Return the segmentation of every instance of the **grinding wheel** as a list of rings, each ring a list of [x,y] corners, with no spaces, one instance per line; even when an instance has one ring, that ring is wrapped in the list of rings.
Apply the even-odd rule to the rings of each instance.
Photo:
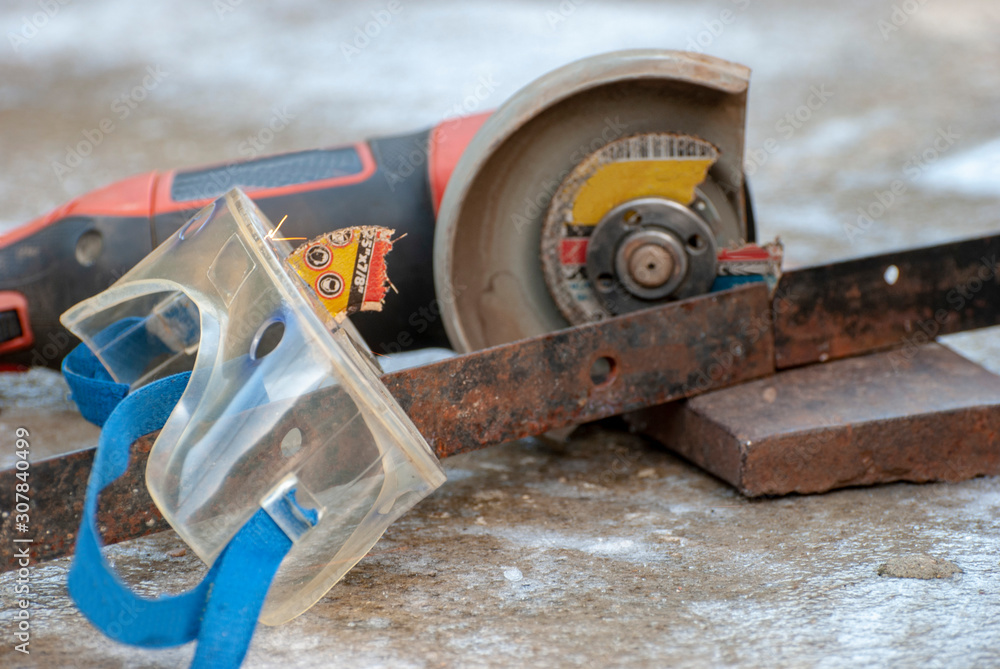
[[[487,120],[465,151],[450,180],[439,211],[434,250],[435,284],[447,332],[456,351],[476,350],[711,290],[716,270],[716,253],[751,240],[742,170],[748,68],[698,54],[653,50],[613,52],[578,61],[540,78],[519,91]]]

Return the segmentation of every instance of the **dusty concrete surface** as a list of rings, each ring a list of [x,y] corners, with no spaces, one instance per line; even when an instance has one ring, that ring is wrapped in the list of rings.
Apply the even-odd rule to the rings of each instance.
[[[329,3],[307,0],[265,6],[232,0],[141,3],[107,0],[61,5],[33,32],[24,28],[47,3],[9,3],[0,8],[0,231],[18,225],[77,195],[137,172],[238,159],[278,110],[293,117],[263,152],[312,148],[425,127],[450,114],[493,108],[528,81],[575,58],[619,47],[696,47],[753,67],[747,149],[761,237],[782,236],[792,265],[870,253],[993,231],[1000,192],[1000,9],[978,0],[791,3],[768,0],[697,2],[516,2],[487,7],[401,0],[397,14],[355,53],[356,35],[387,2]],[[958,485],[898,485],[754,502],[636,437],[592,429],[563,448],[532,440],[449,461],[450,482],[391,529],[369,557],[310,612],[287,626],[260,630],[249,652],[248,667],[397,666],[852,666],[987,667],[1000,665],[999,480],[981,479]],[[66,560],[32,569],[34,627],[30,657],[12,653],[10,576],[2,577],[0,666],[172,667],[189,659],[192,649],[142,651],[115,645],[99,636],[74,610],[64,592]],[[32,447],[50,453],[83,445],[95,437],[65,404],[59,379],[34,371],[30,377],[0,377],[0,445],[11,450],[11,426],[25,424],[39,435]],[[149,594],[193,584],[201,569],[168,533],[110,549],[125,578]],[[878,565],[914,553],[949,560],[965,573],[929,581],[878,577]],[[951,344],[996,369],[1000,343],[993,332],[950,338]],[[106,117],[116,125],[68,174],[54,168]],[[162,74],[124,118],[119,100],[140,86],[149,69]],[[896,179],[906,187],[881,214],[876,205]]]
[[[246,667],[628,666],[837,666],[988,667],[1000,664],[1000,596],[997,537],[1000,532],[1000,480],[980,479],[960,485],[896,485],[750,503],[725,485],[634,436],[589,427],[566,447],[533,440],[448,460],[449,483],[394,526],[356,569],[309,613],[282,627],[257,629]],[[3,666],[76,666],[173,667],[191,657],[191,648],[149,652],[118,646],[95,634],[66,598],[63,583],[68,563],[61,560],[33,569],[35,628],[30,663],[13,655],[7,643],[0,653]],[[170,532],[110,549],[111,559],[129,583],[148,594],[190,587],[203,570],[195,557],[169,555],[183,544]],[[955,562],[965,574],[931,581],[878,577],[877,567],[894,557],[920,552]],[[0,580],[5,585],[2,619],[10,620],[9,574]]]

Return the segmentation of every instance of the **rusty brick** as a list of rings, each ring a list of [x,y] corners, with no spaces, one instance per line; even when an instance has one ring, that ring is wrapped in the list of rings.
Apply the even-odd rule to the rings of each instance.
[[[1000,475],[1000,378],[938,343],[911,349],[902,349],[780,372],[772,377],[701,395],[694,399],[644,410],[630,418],[634,427],[659,440],[679,454],[750,496],[821,492],[842,487],[901,481],[959,481],[982,475]]]

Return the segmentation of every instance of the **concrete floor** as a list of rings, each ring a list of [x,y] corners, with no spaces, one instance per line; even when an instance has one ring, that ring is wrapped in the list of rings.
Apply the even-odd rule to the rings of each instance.
[[[282,627],[257,629],[246,667],[736,666],[741,667],[805,666],[988,667],[1000,665],[1000,594],[996,537],[1000,534],[1000,481],[984,478],[959,485],[894,485],[811,496],[749,502],[721,483],[636,437],[590,426],[566,447],[529,440],[446,461],[450,482],[390,529],[372,552],[310,612]],[[62,587],[69,561],[61,560],[34,568],[36,629],[30,663],[0,649],[3,666],[175,667],[191,658],[192,648],[147,651],[116,645],[95,634],[69,602]],[[111,558],[128,582],[147,595],[192,585],[204,569],[191,554],[171,557],[183,545],[172,532],[110,548]],[[893,557],[917,553],[947,558],[965,572],[947,579],[921,580],[878,577],[877,567]]]
[[[407,2],[371,44],[348,58],[342,48],[384,3],[291,2],[269,7],[191,0],[145,4],[110,0],[62,6],[30,40],[0,49],[0,231],[24,222],[77,195],[136,172],[232,160],[280,106],[295,118],[265,149],[276,152],[334,144],[425,127],[452,113],[486,76],[496,89],[469,111],[496,106],[528,80],[578,57],[619,47],[702,45],[705,51],[752,66],[748,146],[761,237],[782,236],[791,265],[872,253],[995,231],[1000,183],[1000,8],[980,1],[792,3],[769,0],[701,2],[514,2],[490,8],[440,2]],[[990,477],[956,485],[894,485],[753,502],[646,441],[617,431],[590,426],[564,446],[530,440],[447,461],[450,482],[392,527],[373,552],[311,611],[286,626],[258,630],[246,667],[396,666],[852,666],[987,667],[1000,665],[1000,550],[1000,480]],[[35,626],[28,658],[12,652],[10,575],[0,576],[1,666],[172,667],[189,659],[192,649],[142,651],[113,644],[95,633],[73,608],[63,588],[68,562],[62,560],[33,568]],[[52,454],[92,443],[97,432],[75,417],[59,378],[38,369],[24,376],[0,376],[0,436],[23,424],[37,432],[32,447]],[[179,589],[197,580],[202,568],[170,532],[109,549],[124,577],[148,594]],[[148,66],[168,73],[79,167],[60,179],[51,168],[86,131],[113,114],[114,100],[142,80]],[[955,563],[965,573],[930,581],[877,576],[879,564],[910,554],[929,554]],[[949,338],[965,354],[1000,370],[999,339],[991,332]],[[907,191],[860,236],[846,228],[897,178]],[[833,95],[790,132],[782,121],[823,85]],[[38,6],[28,3],[0,8],[2,32],[18,31]],[[944,151],[928,153],[940,131],[959,135]],[[771,137],[779,150],[761,153]]]

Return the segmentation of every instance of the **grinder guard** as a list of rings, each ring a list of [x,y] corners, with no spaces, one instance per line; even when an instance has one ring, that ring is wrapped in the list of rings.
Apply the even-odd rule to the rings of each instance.
[[[348,320],[338,324],[284,262],[291,249],[285,241],[273,238],[273,226],[243,191],[233,189],[200,212],[106,291],[71,308],[60,320],[86,343],[117,381],[135,388],[167,375],[191,369],[189,385],[153,444],[146,471],[148,491],[165,518],[202,560],[211,564],[237,532],[262,506],[294,543],[272,583],[259,620],[272,625],[290,620],[314,604],[372,547],[390,523],[444,482],[445,476],[429,446],[379,380],[377,366]]]

